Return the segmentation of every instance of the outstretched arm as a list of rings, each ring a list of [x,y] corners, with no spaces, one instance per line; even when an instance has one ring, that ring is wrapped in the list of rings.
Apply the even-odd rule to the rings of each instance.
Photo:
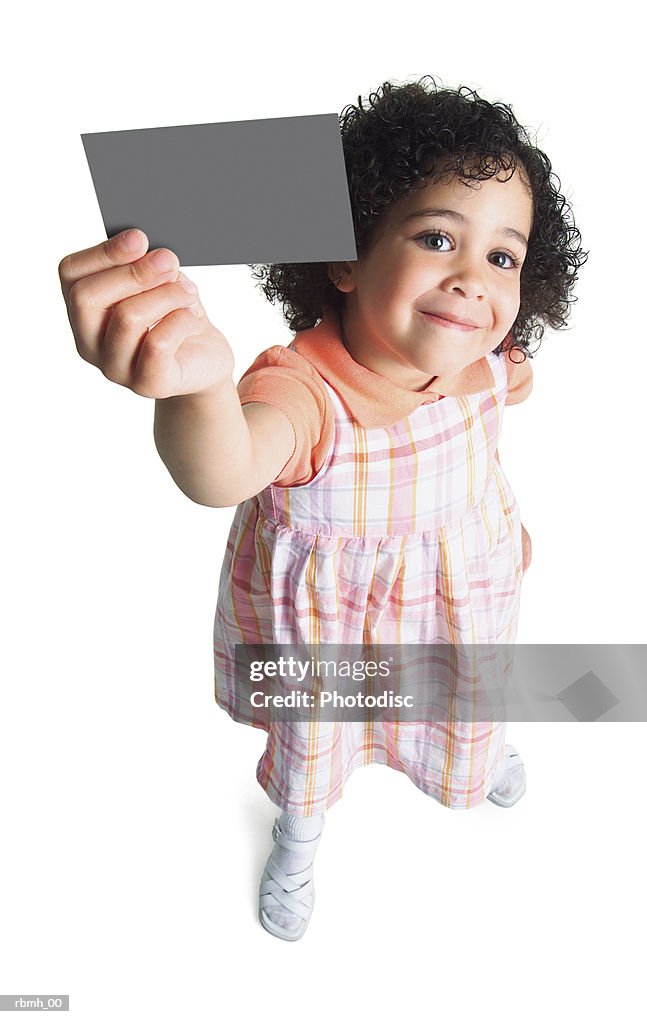
[[[177,256],[166,248],[147,253],[148,239],[143,232],[131,229],[95,246],[66,256],[59,265],[59,278],[77,348],[81,357],[99,368],[108,379],[156,401],[154,433],[157,449],[177,485],[196,502],[212,506],[233,505],[262,489],[279,474],[294,448],[293,428],[287,415],[274,407],[257,405],[244,412],[232,378],[235,357],[226,339],[209,320],[194,285],[180,271]]]

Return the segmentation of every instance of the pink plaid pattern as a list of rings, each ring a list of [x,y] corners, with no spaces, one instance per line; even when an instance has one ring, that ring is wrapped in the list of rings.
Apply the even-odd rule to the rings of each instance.
[[[322,467],[313,481],[290,489],[272,486],[238,506],[231,529],[221,575],[214,629],[216,701],[241,720],[233,683],[235,643],[454,644],[514,643],[522,574],[521,522],[517,502],[495,456],[507,390],[505,358],[490,354],[495,386],[478,394],[429,402],[393,426],[365,429],[350,417],[338,395],[329,387],[335,413],[335,440]],[[292,814],[322,814],[342,795],[344,784],[356,767],[378,761],[405,773],[418,787],[447,807],[468,808],[486,799],[503,752],[505,725],[501,723],[314,722],[271,724],[266,748],[257,768],[257,779],[275,804]]]

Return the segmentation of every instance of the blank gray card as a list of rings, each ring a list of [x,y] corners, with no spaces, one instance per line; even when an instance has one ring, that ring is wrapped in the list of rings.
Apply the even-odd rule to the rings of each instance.
[[[148,235],[151,249],[165,246],[176,253],[182,266],[309,262],[357,259],[338,115],[326,114],[82,134],[82,140],[108,237],[127,227],[138,227]]]

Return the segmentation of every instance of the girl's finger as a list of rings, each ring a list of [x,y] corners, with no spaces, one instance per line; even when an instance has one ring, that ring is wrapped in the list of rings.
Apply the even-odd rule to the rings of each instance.
[[[172,311],[194,305],[198,300],[197,291],[190,290],[192,283],[185,280],[166,284],[123,300],[112,309],[102,337],[99,342],[99,364],[103,373],[111,380],[120,383],[125,383],[130,379],[139,347],[149,331]]]
[[[177,279],[179,268],[178,258],[170,250],[160,249],[146,254],[136,261],[102,270],[76,280],[70,288],[68,298],[68,314],[79,353],[86,360],[98,365],[99,345],[108,322],[112,308],[125,299]]]
[[[165,398],[198,389],[199,383],[187,386],[187,381],[183,380],[182,367],[176,356],[180,348],[194,335],[198,335],[203,331],[204,323],[201,317],[197,317],[188,309],[174,310],[165,317],[147,334],[138,350],[132,370],[132,389],[138,394],[146,397]]]
[[[107,269],[139,259],[147,251],[148,239],[142,230],[131,228],[116,235],[99,244],[65,256],[59,265],[58,270],[62,291],[67,304],[72,286],[80,279]]]

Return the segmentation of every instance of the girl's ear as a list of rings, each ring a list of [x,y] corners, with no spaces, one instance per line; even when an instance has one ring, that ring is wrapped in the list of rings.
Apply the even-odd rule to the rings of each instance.
[[[355,278],[354,271],[357,261],[342,261],[328,264],[328,277],[336,288],[343,293],[349,293],[355,289]]]

